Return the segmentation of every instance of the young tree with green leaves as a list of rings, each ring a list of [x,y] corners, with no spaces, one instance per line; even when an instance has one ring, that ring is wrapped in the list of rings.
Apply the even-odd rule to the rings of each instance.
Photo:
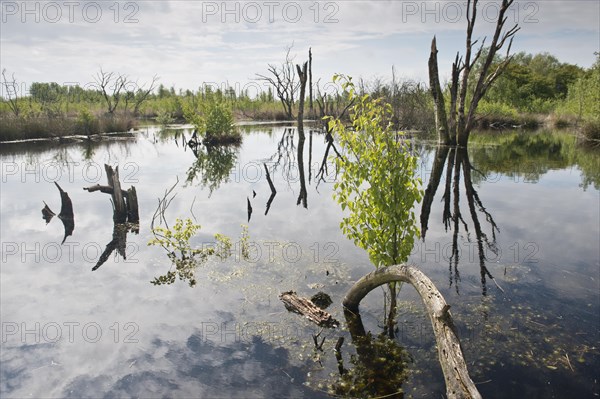
[[[350,101],[356,100],[350,114],[351,128],[347,128],[340,119],[329,118],[328,126],[338,140],[345,154],[343,158],[335,158],[340,178],[334,185],[334,195],[343,210],[348,209],[350,214],[343,218],[340,226],[347,237],[353,240],[356,245],[366,250],[372,263],[378,268],[400,264],[407,260],[419,231],[413,206],[422,199],[421,180],[416,175],[417,158],[410,153],[409,145],[402,132],[393,131],[391,105],[367,95],[357,95],[351,79],[343,76],[334,76],[334,82],[339,79],[343,80],[343,89],[348,92]],[[390,337],[394,337],[396,306],[396,283],[389,283],[390,305],[385,330]]]
[[[367,94],[358,97],[351,79],[343,76],[335,76],[333,80],[344,79],[343,88],[348,91],[351,100],[356,98],[356,103],[353,107],[350,116],[352,127],[348,128],[338,119],[329,119],[329,126],[345,152],[345,157],[335,159],[339,174],[339,180],[335,184],[335,197],[343,209],[347,208],[351,213],[341,221],[341,227],[345,235],[368,252],[371,262],[377,267],[395,265],[406,261],[413,247],[414,241],[419,234],[416,218],[412,207],[422,199],[421,180],[416,175],[417,158],[410,153],[409,144],[402,132],[393,131],[391,122],[392,116],[391,106],[378,99],[373,99]]]

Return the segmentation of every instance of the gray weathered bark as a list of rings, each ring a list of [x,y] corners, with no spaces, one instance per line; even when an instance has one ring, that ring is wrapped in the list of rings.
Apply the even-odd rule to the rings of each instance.
[[[449,311],[450,306],[446,302],[441,294],[428,277],[415,267],[404,265],[396,265],[379,269],[366,275],[354,284],[344,299],[343,304],[349,310],[357,312],[360,301],[372,290],[384,284],[399,281],[411,284],[421,297],[431,322],[436,340],[439,358],[446,384],[446,393],[449,398],[482,398],[469,375],[456,328]]]
[[[466,45],[464,59],[457,54],[452,67],[452,79],[450,89],[450,115],[446,118],[443,93],[439,84],[436,39],[434,35],[432,43],[429,65],[430,85],[435,107],[436,126],[438,130],[440,144],[458,145],[463,147],[467,146],[470,133],[476,122],[476,111],[479,103],[489,88],[507,66],[512,58],[510,51],[513,38],[519,29],[517,23],[510,29],[504,31],[504,26],[507,20],[506,13],[515,0],[502,0],[497,19],[493,38],[481,67],[474,78],[476,83],[470,86],[469,82],[473,68],[478,60],[483,55],[485,37],[477,50],[473,51],[474,46],[478,40],[471,40],[476,20],[478,0],[467,0],[467,18]],[[497,53],[508,40],[508,46],[505,57],[490,73],[491,67]]]
[[[439,142],[442,144],[451,144],[451,141],[448,129],[447,118],[445,108],[445,104],[443,92],[440,85],[437,57],[436,37],[434,36],[431,46],[431,51],[428,65],[429,65],[430,88],[434,101],[434,107],[436,127],[439,137]]]

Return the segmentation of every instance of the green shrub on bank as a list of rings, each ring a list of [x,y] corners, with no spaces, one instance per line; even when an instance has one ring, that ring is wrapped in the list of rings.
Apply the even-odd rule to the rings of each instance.
[[[497,101],[489,102],[484,100],[479,103],[478,108],[478,114],[483,117],[491,119],[507,120],[516,121],[519,117],[519,113],[517,109],[505,103],[495,102]]]

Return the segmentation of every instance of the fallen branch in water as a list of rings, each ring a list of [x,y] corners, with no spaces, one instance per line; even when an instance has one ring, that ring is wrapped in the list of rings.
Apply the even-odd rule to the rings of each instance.
[[[404,265],[396,265],[379,269],[366,275],[356,282],[346,295],[343,302],[344,307],[353,312],[357,312],[360,301],[371,291],[381,285],[399,281],[412,284],[422,299],[431,322],[436,340],[439,358],[446,384],[446,394],[448,398],[482,398],[480,394],[470,377],[467,369],[457,331],[449,311],[450,306],[446,302],[441,294],[430,279],[416,267]]]
[[[320,326],[331,327],[335,327],[339,325],[339,322],[332,317],[332,315],[317,306],[308,298],[299,297],[294,291],[288,291],[279,295],[279,299],[283,302],[286,308],[290,311],[300,314],[316,324]]]

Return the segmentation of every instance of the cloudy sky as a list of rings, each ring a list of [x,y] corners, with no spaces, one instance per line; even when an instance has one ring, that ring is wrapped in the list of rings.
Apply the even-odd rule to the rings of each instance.
[[[375,77],[389,78],[393,64],[399,76],[426,81],[429,44],[433,35],[437,35],[442,75],[457,51],[464,48],[465,6],[464,1],[226,1],[55,1],[7,1],[1,0],[0,64],[25,87],[36,81],[53,81],[63,84],[90,84],[100,68],[125,74],[134,80],[147,81],[157,74],[162,85],[196,89],[204,83],[233,85],[237,89],[251,86],[256,73],[265,73],[267,64],[282,62],[287,47],[293,44],[291,53],[298,63],[307,59],[308,48],[313,47],[313,74],[324,82],[337,72],[368,79]],[[521,27],[513,46],[514,51],[551,52],[562,61],[590,67],[600,46],[600,4],[597,0],[539,1],[516,1],[508,15],[507,27],[518,23]],[[490,35],[491,23],[498,11],[498,1],[481,1],[475,36]]]

